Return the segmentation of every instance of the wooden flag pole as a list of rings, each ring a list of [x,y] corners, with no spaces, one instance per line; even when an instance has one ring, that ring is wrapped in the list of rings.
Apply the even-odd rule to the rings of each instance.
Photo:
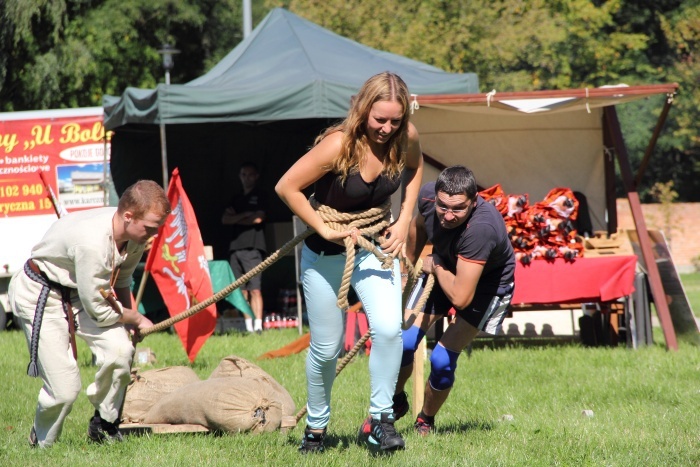
[[[141,302],[145,288],[145,285],[150,271],[144,269],[144,270],[135,299],[135,303],[133,305],[133,309],[138,310],[138,307]]]

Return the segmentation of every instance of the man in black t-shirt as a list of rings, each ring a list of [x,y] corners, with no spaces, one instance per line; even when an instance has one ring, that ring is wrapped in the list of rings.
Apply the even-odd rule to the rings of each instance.
[[[477,184],[472,171],[462,166],[451,166],[442,171],[437,180],[421,187],[418,202],[419,214],[412,220],[407,243],[407,256],[415,263],[428,239],[433,243],[433,253],[424,259],[423,272],[435,275],[435,283],[424,310],[417,313],[414,323],[403,332],[404,352],[394,400],[394,414],[396,420],[407,413],[409,408],[404,386],[411,373],[415,350],[430,326],[454,308],[456,316],[431,353],[431,372],[425,387],[424,405],[415,422],[415,429],[424,436],[432,431],[436,414],[446,399],[454,383],[457,359],[464,348],[470,344],[480,330],[495,335],[504,318],[514,290],[515,257],[502,215],[477,193]]]
[[[237,279],[261,263],[266,252],[266,246],[264,234],[264,225],[266,205],[266,195],[258,186],[259,172],[256,165],[251,162],[245,162],[240,169],[239,176],[244,190],[235,196],[224,212],[222,218],[222,224],[234,226],[232,239],[229,248],[231,267]],[[261,275],[257,274],[241,287],[241,291],[250,304],[256,320],[246,317],[246,328],[248,332],[262,333],[263,300],[261,290]]]

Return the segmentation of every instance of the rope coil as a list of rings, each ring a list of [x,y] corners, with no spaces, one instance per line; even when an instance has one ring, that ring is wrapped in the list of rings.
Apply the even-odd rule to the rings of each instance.
[[[357,211],[349,213],[340,212],[328,206],[319,204],[312,195],[310,202],[321,218],[330,228],[339,231],[345,231],[355,228],[361,233],[357,238],[357,245],[372,253],[382,264],[382,269],[391,269],[395,256],[386,255],[379,251],[376,245],[366,238],[372,238],[375,242],[382,243],[386,240],[379,233],[390,225],[391,211],[390,213],[391,202],[389,198],[380,206],[363,211]],[[356,252],[354,243],[350,237],[345,237],[344,242],[346,250],[346,262],[338,295],[337,306],[343,310],[349,308],[348,296]]]

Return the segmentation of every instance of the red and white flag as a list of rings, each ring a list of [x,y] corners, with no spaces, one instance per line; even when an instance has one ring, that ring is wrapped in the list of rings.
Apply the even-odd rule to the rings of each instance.
[[[204,251],[203,242],[193,209],[182,185],[177,167],[172,174],[167,194],[171,205],[171,212],[153,243],[145,268],[153,277],[170,315],[174,316],[213,296],[213,289],[207,260]],[[194,362],[197,353],[214,330],[216,325],[216,305],[212,304],[205,309],[174,325],[191,362]]]

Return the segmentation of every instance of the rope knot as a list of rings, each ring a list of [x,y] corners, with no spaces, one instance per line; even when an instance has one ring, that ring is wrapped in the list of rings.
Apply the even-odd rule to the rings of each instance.
[[[347,213],[338,211],[326,205],[320,204],[312,194],[309,200],[311,205],[326,224],[331,228],[338,231],[346,231],[353,228],[357,229],[361,235],[357,237],[357,245],[375,255],[382,265],[382,269],[389,269],[393,267],[394,256],[383,254],[377,247],[376,243],[383,243],[385,240],[381,233],[390,223],[391,214],[390,210],[391,200],[387,199],[382,205],[362,211],[356,211]],[[355,246],[350,238],[346,236],[344,243],[346,250],[346,262],[338,295],[337,306],[342,309],[349,308],[347,297],[349,290],[356,252]]]

